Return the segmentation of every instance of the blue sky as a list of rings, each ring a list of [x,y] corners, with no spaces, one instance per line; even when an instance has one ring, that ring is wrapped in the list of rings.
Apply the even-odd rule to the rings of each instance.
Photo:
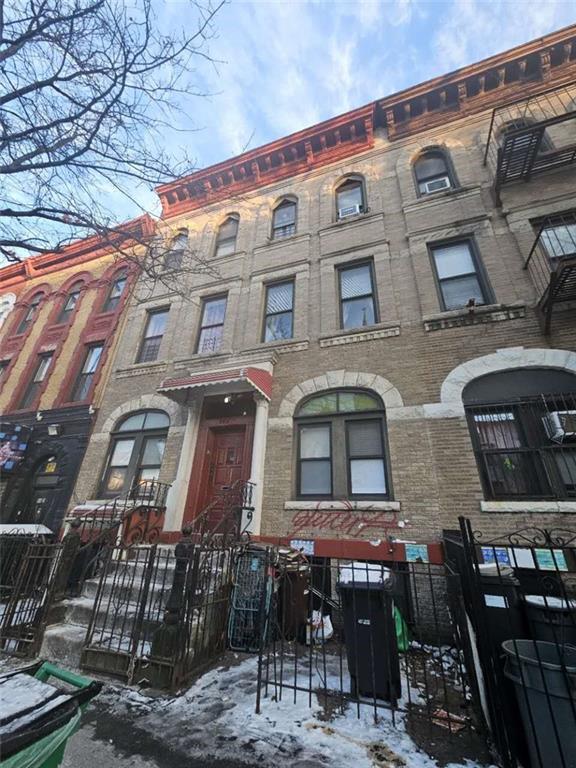
[[[220,64],[200,63],[194,79],[200,88],[213,94],[207,99],[185,99],[192,121],[182,120],[181,128],[193,127],[200,130],[184,133],[165,133],[165,141],[173,148],[184,144],[200,168],[229,157],[411,85],[471,63],[564,26],[576,22],[576,1],[526,0],[517,2],[498,0],[385,0],[290,2],[233,0],[217,14],[215,38],[210,42],[210,53]],[[188,23],[190,11],[186,0],[158,0],[158,11],[166,27]],[[142,198],[151,206],[153,197],[146,193]]]

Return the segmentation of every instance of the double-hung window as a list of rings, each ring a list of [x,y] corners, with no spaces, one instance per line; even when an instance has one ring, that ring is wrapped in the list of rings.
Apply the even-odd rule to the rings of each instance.
[[[73,286],[66,298],[62,306],[57,319],[57,324],[63,324],[68,323],[75,309],[81,293],[81,286]]]
[[[266,301],[264,331],[264,342],[293,338],[293,313],[294,291],[294,282],[291,280],[268,285],[266,289]]]
[[[460,242],[431,246],[432,259],[437,278],[442,306],[443,310],[452,310],[472,305],[481,305],[487,303],[489,299],[487,287],[482,275],[477,258],[470,240],[465,240]]]
[[[543,247],[550,262],[554,265],[562,258],[570,256],[576,256],[576,212],[569,212],[554,217],[544,224],[540,233],[540,242]]]
[[[359,328],[372,325],[377,322],[377,317],[372,262],[367,262],[362,264],[339,268],[340,311],[341,327],[345,329]]]
[[[290,200],[285,200],[276,207],[273,214],[272,235],[273,239],[279,239],[293,235],[296,231],[296,203]]]
[[[230,216],[221,224],[217,233],[215,255],[222,256],[233,254],[236,250],[236,245],[239,222],[238,216]]]
[[[127,272],[123,270],[119,273],[116,276],[105,301],[102,310],[104,312],[111,312],[116,310],[119,304],[127,283]]]
[[[447,160],[442,150],[428,150],[421,155],[415,163],[414,170],[418,187],[418,191],[420,195],[427,195],[436,192],[448,189],[454,186]]]
[[[198,337],[197,352],[200,354],[207,354],[220,351],[222,342],[227,300],[226,296],[208,298],[203,300],[200,332]]]
[[[354,216],[364,212],[365,210],[364,189],[362,181],[358,179],[347,179],[336,189],[336,198],[337,216],[339,220]]]
[[[9,360],[0,360],[0,382],[2,379],[7,369],[9,364]]]
[[[151,362],[158,358],[160,347],[164,333],[169,310],[166,308],[150,311],[148,311],[147,318],[144,334],[138,356],[137,363]]]
[[[386,462],[384,410],[380,400],[374,395],[360,390],[339,390],[316,395],[303,403],[297,412],[296,420],[297,438],[297,495],[301,498],[390,498]]]
[[[72,391],[71,402],[83,401],[88,398],[91,388],[100,360],[103,349],[103,343],[98,343],[87,346],[83,364],[78,374]]]
[[[31,381],[28,384],[19,405],[20,409],[30,407],[35,401],[48,372],[51,362],[53,356],[53,352],[41,353],[38,358]]]
[[[17,328],[16,334],[21,334],[26,332],[34,319],[38,311],[40,303],[43,295],[39,294],[33,297]]]

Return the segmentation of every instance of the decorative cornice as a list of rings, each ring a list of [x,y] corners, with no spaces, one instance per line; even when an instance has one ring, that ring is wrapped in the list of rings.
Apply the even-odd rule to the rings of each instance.
[[[156,190],[161,199],[164,220],[203,207],[353,156],[372,147],[374,131],[378,128],[386,128],[390,142],[472,114],[532,95],[551,86],[571,82],[576,76],[576,24],[479,62],[409,88],[256,149],[160,186]]]
[[[319,344],[321,348],[374,340],[390,337],[400,336],[400,326],[393,326],[379,329],[374,328],[366,331],[342,334],[321,338]]]
[[[476,307],[472,313],[469,309],[453,311],[449,313],[445,313],[441,316],[432,316],[424,319],[424,328],[426,332],[434,331],[443,329],[468,326],[491,323],[524,318],[526,314],[526,307],[523,305],[509,306],[495,305],[484,307]]]

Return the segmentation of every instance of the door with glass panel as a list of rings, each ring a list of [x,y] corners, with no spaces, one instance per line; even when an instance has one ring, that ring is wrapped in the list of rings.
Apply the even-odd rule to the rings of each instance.
[[[141,492],[144,494],[150,486],[150,482],[158,480],[165,448],[169,422],[168,416],[160,411],[144,411],[127,416],[117,427],[112,438],[100,493],[103,498],[120,496],[131,492],[137,495]]]

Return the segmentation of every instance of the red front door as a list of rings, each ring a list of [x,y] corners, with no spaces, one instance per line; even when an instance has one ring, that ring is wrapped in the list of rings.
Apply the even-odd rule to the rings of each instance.
[[[192,520],[204,511],[216,499],[224,493],[236,480],[248,480],[250,473],[252,433],[252,424],[242,424],[231,426],[204,426],[199,437],[185,516],[185,520]],[[215,505],[208,517],[208,527],[216,526],[224,512],[219,505]]]

